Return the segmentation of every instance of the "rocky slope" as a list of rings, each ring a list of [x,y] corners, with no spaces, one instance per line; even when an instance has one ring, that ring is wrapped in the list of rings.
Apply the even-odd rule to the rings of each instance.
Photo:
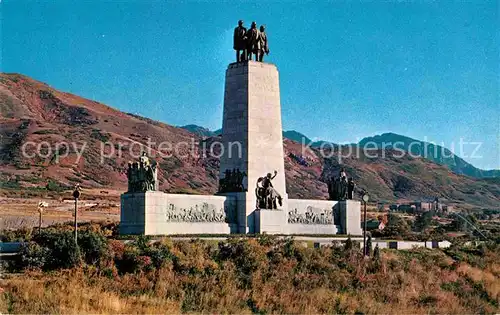
[[[406,151],[410,152],[414,155],[423,157],[433,162],[446,166],[451,170],[456,173],[478,178],[485,178],[500,177],[500,170],[485,170],[477,168],[451,152],[450,150],[439,145],[430,143],[393,133],[384,133],[384,134],[363,138],[359,143],[350,145],[363,147],[369,143],[370,148],[374,147]],[[336,146],[337,144],[322,140],[313,141],[305,135],[295,130],[282,131],[284,138],[316,148],[323,146]],[[203,136],[212,136],[221,130],[212,132],[206,128],[195,125],[187,125],[180,127],[191,132],[199,134]]]
[[[216,134],[206,138],[206,134],[189,131],[145,118],[121,112],[106,105],[56,90],[45,84],[19,74],[0,74],[0,166],[0,183],[3,188],[14,189],[38,189],[48,184],[62,188],[79,183],[84,186],[91,187],[126,189],[126,178],[125,171],[127,162],[144,149],[157,160],[160,166],[159,177],[161,191],[212,194],[217,191],[218,159],[206,154],[211,143],[219,138]],[[379,151],[378,158],[370,158],[364,155],[341,159],[342,164],[358,184],[358,194],[365,189],[369,191],[374,201],[385,201],[421,199],[432,199],[436,196],[465,205],[488,208],[497,208],[500,203],[500,181],[496,179],[477,179],[453,173],[446,167],[422,158],[396,158],[391,150]],[[327,189],[324,181],[339,170],[338,152],[320,152],[318,148],[304,150],[298,142],[284,139],[287,191],[290,197],[322,199],[327,197]],[[167,146],[159,147],[159,143],[167,143]]]
[[[448,167],[451,170],[456,173],[478,178],[483,178],[500,177],[500,170],[483,170],[475,167],[461,158],[454,154],[449,150],[439,145],[417,140],[412,138],[392,133],[385,133],[383,134],[365,138],[360,141],[359,145],[363,145],[369,142],[375,143],[378,148],[390,148],[401,149],[405,151],[410,152],[415,155],[423,156],[429,160]]]

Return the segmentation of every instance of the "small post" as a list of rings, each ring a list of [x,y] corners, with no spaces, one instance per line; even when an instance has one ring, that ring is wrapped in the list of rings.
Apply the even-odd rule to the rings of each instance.
[[[363,253],[365,257],[367,254],[366,238],[367,226],[367,203],[369,199],[369,196],[367,192],[365,192],[362,197],[364,204],[364,215],[363,222],[364,220],[363,237]]]
[[[78,226],[77,219],[77,206],[78,198],[75,198],[75,202],[74,219],[74,232],[75,240],[75,244],[77,244],[77,230]]]
[[[75,200],[74,217],[74,231],[75,243],[77,246],[77,239],[78,235],[77,232],[78,226],[77,219],[77,215],[78,199],[80,195],[80,186],[78,185],[76,185],[75,189],[73,192],[73,196]]]
[[[39,220],[38,233],[41,234],[42,220],[43,209],[44,205],[43,202],[39,202],[38,207],[39,216]]]

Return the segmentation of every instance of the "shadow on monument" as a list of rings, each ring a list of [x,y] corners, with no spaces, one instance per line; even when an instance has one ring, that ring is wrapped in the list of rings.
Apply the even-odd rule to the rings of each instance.
[[[224,210],[226,217],[226,219],[230,229],[230,233],[233,234],[239,233],[238,228],[238,221],[236,204],[234,199],[232,198],[227,198],[224,202]]]
[[[345,234],[341,223],[341,214],[340,207],[339,203],[335,203],[332,208],[333,212],[332,211],[333,215],[334,224],[337,228],[337,234]]]
[[[250,234],[254,234],[256,233],[255,222],[255,212],[258,210],[254,210],[246,217],[248,229],[248,233]]]

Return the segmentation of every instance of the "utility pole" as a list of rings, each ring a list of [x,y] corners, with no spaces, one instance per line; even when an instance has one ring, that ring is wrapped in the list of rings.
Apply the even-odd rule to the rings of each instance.
[[[77,217],[78,199],[80,196],[80,186],[77,184],[74,191],[73,192],[73,196],[75,201],[74,216],[74,229],[75,245],[77,245],[77,240],[78,234],[77,230],[78,228]]]
[[[367,203],[369,200],[369,196],[367,192],[365,192],[362,197],[362,199],[364,203],[364,215],[363,222],[364,220],[363,237],[363,255],[366,256],[367,254],[366,238],[367,226]]]
[[[44,210],[43,209],[45,205],[41,200],[38,204],[39,220],[39,222],[38,233],[41,234],[42,220],[42,215]]]

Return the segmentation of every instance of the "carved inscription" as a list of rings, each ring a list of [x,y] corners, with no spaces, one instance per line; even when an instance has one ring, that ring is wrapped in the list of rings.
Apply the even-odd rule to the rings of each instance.
[[[166,212],[165,217],[167,222],[219,222],[234,223],[235,221],[234,209],[229,207],[225,208],[204,202],[200,205],[195,205],[188,208],[183,208],[179,207],[174,204],[170,203]]]
[[[316,208],[309,205],[304,213],[299,213],[297,208],[294,209],[288,212],[288,223],[295,224],[323,224],[325,225],[334,224],[334,216],[333,209],[326,209]]]

